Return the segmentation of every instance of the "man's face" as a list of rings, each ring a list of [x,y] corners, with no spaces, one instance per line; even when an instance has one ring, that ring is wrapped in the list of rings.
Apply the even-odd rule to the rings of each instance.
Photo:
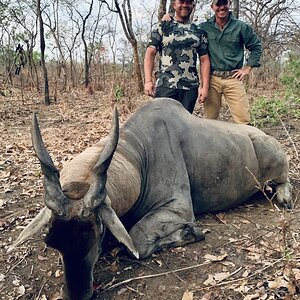
[[[230,1],[224,0],[219,0],[217,4],[212,4],[212,9],[215,13],[216,17],[221,19],[226,18],[227,18],[229,14],[230,4],[231,4]]]
[[[173,7],[176,13],[176,16],[183,19],[188,19],[190,16],[192,12],[195,5],[194,1],[192,0],[175,0],[173,3]]]

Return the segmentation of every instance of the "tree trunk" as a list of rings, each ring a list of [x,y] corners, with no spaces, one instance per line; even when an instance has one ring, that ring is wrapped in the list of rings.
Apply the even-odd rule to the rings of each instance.
[[[132,45],[134,53],[134,65],[135,75],[137,76],[139,91],[143,91],[144,89],[143,80],[141,70],[139,57],[137,43],[136,43],[132,44]]]
[[[161,21],[162,17],[166,14],[166,10],[167,0],[160,0],[160,2],[158,12],[158,21]]]
[[[40,39],[41,59],[41,63],[43,71],[44,81],[44,95],[45,103],[46,105],[50,105],[49,88],[48,77],[46,65],[45,60],[45,44],[44,29],[42,16],[41,11],[41,5],[40,0],[37,0],[37,13],[39,21],[40,33]]]
[[[129,41],[133,48],[134,56],[134,64],[135,76],[137,76],[138,83],[137,81],[137,83],[139,92],[143,92],[144,88],[142,76],[141,68],[139,60],[138,51],[137,41],[135,35],[133,31],[132,22],[132,14],[130,0],[127,0],[123,2],[122,7],[122,11],[119,4],[117,0],[114,0],[115,5],[121,21],[121,25],[122,25],[125,35],[128,41]],[[127,11],[126,9],[125,5],[127,5]]]
[[[84,82],[85,88],[88,88],[90,81],[90,66],[88,54],[88,47],[87,43],[85,39],[85,33],[87,20],[91,14],[92,12],[93,4],[93,0],[92,0],[90,4],[89,11],[85,17],[83,18],[82,31],[81,37],[84,45],[84,70],[85,78]]]
[[[39,92],[39,79],[37,69],[33,59],[33,47],[30,45],[28,40],[25,40],[25,41],[27,48],[28,61],[30,72],[31,80],[33,84],[33,86],[36,85],[37,92]],[[35,85],[34,83],[35,81]]]
[[[175,11],[173,7],[173,1],[171,0],[170,1],[168,12],[170,14],[175,15]]]
[[[239,4],[239,0],[233,0],[233,15],[236,16],[234,17],[238,19],[239,17],[239,6],[240,8]]]

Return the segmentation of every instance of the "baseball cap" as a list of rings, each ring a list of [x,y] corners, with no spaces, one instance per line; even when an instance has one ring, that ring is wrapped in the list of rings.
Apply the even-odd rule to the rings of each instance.
[[[213,4],[220,6],[220,5],[224,5],[228,4],[228,0],[213,0],[212,3]]]

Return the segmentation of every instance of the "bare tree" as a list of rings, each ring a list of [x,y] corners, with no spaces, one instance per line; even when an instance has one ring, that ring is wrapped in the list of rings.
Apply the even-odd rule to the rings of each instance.
[[[44,81],[44,97],[45,103],[46,105],[50,105],[49,87],[48,76],[45,60],[45,42],[44,29],[44,25],[42,16],[41,5],[41,1],[39,0],[37,0],[37,15],[39,20],[40,38],[41,59],[41,63],[43,71]]]
[[[160,0],[159,4],[158,13],[158,20],[159,22],[166,13],[166,10],[167,0]]]
[[[295,0],[272,0],[264,1],[254,0],[256,1],[245,0],[240,3],[240,17],[252,25],[253,28],[261,39],[264,50],[262,61],[262,67],[257,70],[257,73],[260,77],[260,81],[268,81],[270,84],[270,78],[275,84],[279,78],[279,66],[281,63],[282,54],[292,49],[291,45],[293,45],[293,38],[297,29],[299,27],[292,12],[299,10],[299,2]]]
[[[239,17],[239,11],[240,7],[239,0],[233,0],[233,15],[236,16],[234,17],[238,19]]]
[[[65,55],[63,50],[62,47],[60,35],[59,18],[59,6],[60,2],[57,0],[53,0],[51,7],[51,11],[44,10],[44,14],[47,18],[47,22],[44,22],[45,26],[47,26],[48,27],[56,45],[59,54],[58,69],[58,77],[62,76],[61,75],[61,69],[63,73],[63,90],[66,90],[67,83],[68,77],[67,65]]]
[[[256,0],[254,1],[246,0],[241,3],[241,11],[242,15],[247,22],[251,23],[254,29],[262,40],[265,51],[273,52],[276,57],[278,54],[274,47],[279,47],[278,50],[282,52],[287,49],[290,39],[293,34],[291,24],[295,24],[295,20],[293,18],[293,11],[294,11],[300,8],[298,2],[294,0],[274,0],[262,1]]]
[[[84,16],[77,10],[82,19],[81,37],[84,47],[84,73],[85,75],[84,84],[86,88],[89,86],[90,80],[90,71],[89,73],[90,67],[89,63],[88,50],[88,46],[86,40],[85,34],[87,21],[90,16],[91,15],[94,1],[92,0],[91,1],[89,5],[89,9],[86,15]]]
[[[69,2],[66,7],[68,16],[72,22],[71,23],[71,28],[66,29],[62,37],[62,42],[67,50],[69,57],[68,57],[70,64],[70,72],[71,84],[74,89],[75,85],[75,70],[74,57],[74,53],[75,49],[79,47],[78,38],[80,34],[81,30],[80,22],[75,16],[73,7]]]
[[[39,90],[39,78],[36,65],[33,58],[33,50],[36,44],[38,21],[34,5],[25,2],[17,1],[15,6],[10,7],[11,18],[23,29],[23,34],[19,37],[25,42],[27,49],[27,55],[30,74],[31,80],[34,86],[34,81],[38,92]]]
[[[130,43],[133,49],[135,75],[137,76],[137,82],[139,91],[142,92],[144,88],[142,76],[139,56],[137,39],[136,38],[133,30],[132,17],[132,13],[130,0],[124,0],[121,8],[119,4],[118,0],[114,0],[115,6],[120,18],[123,30],[127,39]]]

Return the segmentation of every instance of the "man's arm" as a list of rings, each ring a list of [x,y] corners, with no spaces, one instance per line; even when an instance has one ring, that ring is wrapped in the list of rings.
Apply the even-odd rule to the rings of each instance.
[[[242,28],[242,33],[245,47],[250,53],[246,66],[238,70],[234,70],[236,74],[232,75],[237,79],[242,80],[246,77],[245,76],[249,75],[252,69],[252,68],[261,66],[260,65],[260,60],[263,52],[262,45],[258,36],[256,35],[251,26],[245,23]]]
[[[200,72],[199,76],[201,79],[201,86],[199,86],[198,97],[198,99],[199,103],[203,103],[207,100],[208,94],[209,83],[210,75],[210,62],[209,55],[207,54],[200,56]]]
[[[148,47],[145,54],[144,63],[144,78],[145,76],[144,90],[145,94],[153,97],[154,95],[155,88],[155,84],[152,78],[152,75],[154,67],[154,62],[157,51],[155,48],[150,46],[151,47]]]

